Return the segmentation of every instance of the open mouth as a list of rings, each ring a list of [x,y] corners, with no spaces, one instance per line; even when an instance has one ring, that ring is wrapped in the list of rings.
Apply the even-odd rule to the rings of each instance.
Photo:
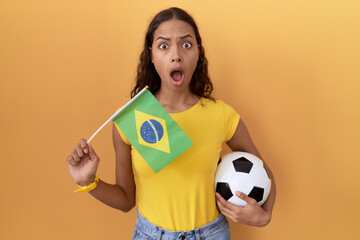
[[[180,81],[182,79],[183,75],[184,74],[180,71],[173,71],[171,74],[171,78],[175,81]]]
[[[182,69],[180,68],[175,68],[177,69],[173,69],[170,73],[171,78],[172,82],[172,84],[176,86],[180,86],[183,83],[184,79],[184,74]]]

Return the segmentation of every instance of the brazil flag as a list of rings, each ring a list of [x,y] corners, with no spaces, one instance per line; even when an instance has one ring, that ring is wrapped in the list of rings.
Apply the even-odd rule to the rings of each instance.
[[[151,93],[148,89],[144,89],[136,96],[132,100],[113,120],[118,126],[133,146],[156,173],[162,169],[193,145],[193,143],[180,127],[171,117]]]

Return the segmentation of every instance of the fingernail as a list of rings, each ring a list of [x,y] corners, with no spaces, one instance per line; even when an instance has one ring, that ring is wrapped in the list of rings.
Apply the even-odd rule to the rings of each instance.
[[[87,153],[88,153],[88,151],[85,147],[84,152]]]

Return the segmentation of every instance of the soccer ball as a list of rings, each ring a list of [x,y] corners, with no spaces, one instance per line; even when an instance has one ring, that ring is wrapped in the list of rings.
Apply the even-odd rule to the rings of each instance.
[[[246,202],[235,195],[236,191],[240,191],[257,201],[260,206],[265,202],[269,194],[271,186],[271,181],[263,165],[263,161],[257,157],[249,153],[243,152],[233,152],[221,157],[215,174],[215,191],[220,193],[224,199],[238,206],[246,206]]]

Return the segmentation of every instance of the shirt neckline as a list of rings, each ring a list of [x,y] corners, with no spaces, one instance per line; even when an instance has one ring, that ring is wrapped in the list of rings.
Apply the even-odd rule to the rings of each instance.
[[[173,116],[177,116],[188,113],[188,112],[192,112],[195,109],[200,105],[201,105],[201,104],[203,100],[203,98],[199,98],[201,99],[191,107],[183,111],[175,113],[169,113],[169,115]]]

